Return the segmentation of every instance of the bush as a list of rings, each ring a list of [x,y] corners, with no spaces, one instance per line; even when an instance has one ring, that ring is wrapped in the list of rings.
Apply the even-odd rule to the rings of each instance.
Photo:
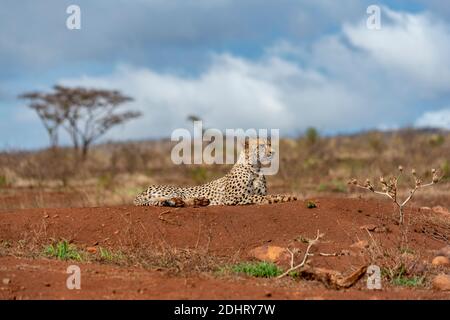
[[[113,189],[114,183],[114,177],[112,174],[108,173],[101,175],[98,179],[98,185],[100,188],[107,189]]]
[[[342,181],[336,180],[334,180],[329,183],[322,183],[318,186],[317,191],[322,192],[340,192],[345,193],[347,190],[346,186]]]
[[[0,188],[7,187],[8,184],[7,181],[6,177],[2,175],[0,175]]]
[[[305,133],[305,137],[308,145],[312,146],[313,145],[317,142],[319,138],[319,134],[317,130],[313,127],[311,127],[307,129]]]
[[[191,177],[197,185],[198,184],[205,183],[208,179],[208,174],[207,170],[203,167],[194,167],[196,168],[191,169],[190,173]]]
[[[433,134],[429,139],[429,144],[433,147],[437,147],[442,145],[445,141],[445,137],[443,135],[439,134]]]
[[[446,159],[442,166],[442,171],[443,179],[446,180],[450,180],[450,161]]]

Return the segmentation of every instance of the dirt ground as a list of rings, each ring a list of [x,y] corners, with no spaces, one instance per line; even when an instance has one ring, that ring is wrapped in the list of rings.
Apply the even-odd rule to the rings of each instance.
[[[115,207],[27,209],[0,212],[0,243],[7,244],[0,257],[0,299],[258,299],[450,299],[450,292],[433,290],[430,282],[434,274],[449,273],[449,268],[432,266],[431,261],[438,250],[449,244],[450,231],[447,223],[450,217],[425,208],[409,208],[406,212],[406,233],[402,231],[392,216],[395,207],[389,202],[371,199],[320,198],[314,200],[318,208],[307,208],[306,201],[272,205],[232,207],[171,208],[119,206]],[[301,250],[294,262],[300,262],[307,245],[302,239],[313,239],[318,230],[325,235],[314,248],[307,265],[333,270],[346,275],[365,265],[373,264],[388,265],[390,259],[414,262],[414,268],[419,268],[426,280],[423,285],[416,287],[397,286],[383,279],[383,290],[367,290],[365,276],[349,289],[336,290],[328,287],[321,282],[289,277],[265,279],[233,274],[222,274],[196,266],[193,259],[213,259],[217,266],[251,260],[250,250],[258,246],[268,245]],[[182,262],[174,258],[176,265],[160,266],[142,263],[143,259],[129,263],[107,262],[90,259],[79,261],[63,261],[44,257],[41,252],[44,245],[64,238],[84,252],[95,252],[99,247],[138,255],[142,252],[161,251],[186,255]],[[81,290],[66,289],[67,266],[74,264],[81,267]],[[367,240],[368,245],[355,249],[354,243]],[[336,254],[336,256],[322,256],[318,253]]]

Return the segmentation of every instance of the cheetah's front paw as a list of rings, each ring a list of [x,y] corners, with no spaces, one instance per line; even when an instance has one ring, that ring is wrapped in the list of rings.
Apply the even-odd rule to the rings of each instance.
[[[196,206],[208,206],[210,204],[210,200],[206,198],[195,198],[193,201],[193,205]]]

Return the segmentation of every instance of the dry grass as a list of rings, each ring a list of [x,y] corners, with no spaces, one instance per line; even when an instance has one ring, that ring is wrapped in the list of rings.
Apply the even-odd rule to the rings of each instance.
[[[367,231],[370,239],[367,253],[368,263],[377,265],[381,268],[383,281],[385,285],[424,288],[431,288],[431,279],[443,271],[441,267],[430,264],[420,251],[416,251],[411,244],[410,239],[411,232],[421,232],[425,233],[429,236],[444,243],[450,244],[448,236],[450,233],[450,217],[435,213],[430,211],[428,214],[420,214],[412,216],[401,228],[401,234],[397,237],[393,239],[388,239],[382,235],[376,235]]]
[[[138,191],[153,183],[162,184],[195,185],[222,176],[230,169],[231,165],[174,165],[169,157],[173,143],[167,140],[154,141],[104,144],[94,147],[87,161],[83,164],[75,163],[75,157],[71,149],[65,148],[58,150],[44,150],[33,152],[24,152],[12,151],[0,153],[0,210],[31,207],[90,206],[129,204]],[[273,193],[292,192],[302,197],[315,197],[319,195],[350,196],[355,192],[345,184],[350,178],[365,179],[368,171],[372,180],[395,171],[400,163],[405,167],[415,167],[418,175],[426,179],[431,179],[429,167],[437,168],[444,176],[443,181],[431,190],[425,190],[414,199],[414,205],[434,206],[439,204],[450,207],[450,200],[447,195],[450,182],[450,133],[406,130],[387,133],[372,132],[350,136],[318,137],[305,136],[297,139],[282,139],[280,147],[280,169],[277,175],[268,177],[269,192]],[[406,192],[411,181],[404,180],[399,183],[399,192]]]
[[[156,246],[149,246],[138,242],[133,244],[133,246],[122,246],[118,248],[112,248],[97,246],[95,252],[89,251],[86,247],[73,243],[69,240],[63,239],[50,239],[45,236],[45,231],[39,228],[39,231],[24,232],[24,236],[21,240],[13,242],[5,241],[0,242],[0,257],[7,256],[30,258],[36,259],[37,258],[64,259],[87,263],[92,262],[129,267],[138,267],[150,270],[158,270],[177,275],[183,275],[203,273],[212,273],[218,270],[221,266],[235,262],[232,258],[219,257],[211,254],[207,248],[197,248],[193,249],[185,248],[175,248],[168,245],[162,241]],[[70,249],[64,256],[59,254],[59,247],[66,247]]]

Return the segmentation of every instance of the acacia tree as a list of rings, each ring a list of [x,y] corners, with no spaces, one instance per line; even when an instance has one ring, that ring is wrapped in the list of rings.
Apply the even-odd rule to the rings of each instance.
[[[29,107],[35,110],[43,121],[45,126],[49,123],[53,125],[45,128],[51,128],[53,134],[57,136],[57,132],[60,125],[69,135],[75,149],[83,161],[86,159],[88,152],[90,146],[110,129],[115,126],[141,116],[141,113],[136,111],[120,111],[121,105],[133,99],[122,94],[116,90],[92,89],[77,87],[68,87],[57,85],[52,93],[30,93],[20,96],[31,100]]]
[[[24,99],[30,100],[28,107],[36,112],[44,127],[49,137],[51,147],[54,149],[58,146],[58,131],[64,120],[64,117],[62,111],[59,107],[59,105],[55,103],[54,97],[50,95],[38,92],[30,92],[19,96],[19,98]]]

